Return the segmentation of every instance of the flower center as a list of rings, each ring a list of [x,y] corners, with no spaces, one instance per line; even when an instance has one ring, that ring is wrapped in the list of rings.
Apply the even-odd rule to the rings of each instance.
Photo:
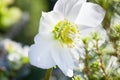
[[[53,32],[54,36],[55,39],[60,41],[60,42],[65,44],[69,46],[71,46],[76,38],[78,33],[79,33],[79,31],[76,25],[72,23],[67,20],[63,20],[59,22],[55,25],[55,26],[52,32]]]

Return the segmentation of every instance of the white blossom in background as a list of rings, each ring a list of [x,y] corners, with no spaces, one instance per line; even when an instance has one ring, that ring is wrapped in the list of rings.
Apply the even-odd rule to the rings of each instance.
[[[28,54],[29,46],[24,46],[23,48],[22,44],[15,42],[9,39],[6,39],[2,41],[3,43],[3,45],[5,49],[8,53],[7,57],[10,62],[15,69],[19,69],[24,63],[28,63]]]
[[[98,5],[93,3],[87,2],[85,1],[87,0],[58,0],[55,5],[53,11],[49,12],[43,12],[40,21],[40,25],[39,32],[36,36],[34,40],[36,42],[30,47],[29,56],[30,62],[31,64],[40,68],[46,69],[51,68],[56,65],[60,68],[65,75],[71,77],[73,76],[73,70],[76,65],[79,65],[79,57],[85,56],[84,55],[84,50],[83,48],[84,46],[81,40],[82,36],[89,35],[90,35],[92,31],[96,30],[98,31],[102,31],[101,23],[105,15],[105,11]]]
[[[113,15],[111,21],[111,26],[116,25],[120,23],[120,16],[118,14],[114,13],[114,17]]]
[[[20,55],[15,53],[10,53],[10,55],[8,55],[8,60],[13,61],[11,62],[16,61],[20,61]]]
[[[29,46],[25,46],[24,45],[23,50],[21,54],[23,57],[28,57]]]
[[[120,33],[119,35],[120,31],[120,16],[117,14],[115,12],[111,20],[111,22],[110,29],[111,27],[110,32],[111,33],[110,36],[116,40],[120,40]]]
[[[111,56],[110,60],[108,62],[108,66],[107,64],[106,71],[109,76],[113,71],[116,71],[114,70],[118,69],[118,72],[120,75],[119,71],[120,67],[119,69],[118,58],[114,56]]]

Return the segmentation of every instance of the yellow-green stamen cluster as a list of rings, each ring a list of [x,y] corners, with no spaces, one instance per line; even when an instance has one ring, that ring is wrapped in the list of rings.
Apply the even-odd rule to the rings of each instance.
[[[76,25],[72,23],[71,23],[67,20],[63,20],[59,22],[55,25],[55,26],[52,32],[54,33],[54,37],[55,39],[60,41],[61,42],[65,44],[70,45],[74,42],[73,41],[76,37],[76,35],[79,31]]]

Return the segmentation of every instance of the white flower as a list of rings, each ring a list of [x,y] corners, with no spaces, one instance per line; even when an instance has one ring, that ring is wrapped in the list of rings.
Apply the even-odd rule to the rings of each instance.
[[[10,53],[12,54],[8,55],[8,60],[13,62],[18,61],[20,61],[20,55],[15,53]]]
[[[87,33],[89,34],[92,30],[94,30],[101,27],[99,27],[104,17],[105,13],[105,12],[99,5],[88,2],[85,1],[87,0],[58,0],[54,7],[53,11],[47,13],[43,12],[42,15],[40,22],[40,25],[39,32],[35,38],[35,43],[31,46],[28,56],[29,54],[30,62],[31,64],[40,68],[47,69],[52,67],[56,65],[60,68],[65,75],[71,77],[73,76],[73,69],[75,65],[74,63],[79,62],[79,58],[84,52],[82,41],[80,39],[81,35],[83,35]]]
[[[27,59],[28,56],[29,46],[24,46],[22,52],[21,53],[22,57],[26,57]]]
[[[111,26],[112,26],[116,25],[120,23],[120,16],[118,14],[114,13],[114,15],[112,17],[111,22]]]
[[[21,44],[17,42],[15,42],[9,39],[6,39],[2,41],[3,44],[5,49],[8,53],[7,57],[9,62],[11,63],[15,63],[11,65],[16,69],[19,69],[24,63],[28,63],[28,54],[29,46],[24,46],[23,48],[22,44]]]
[[[15,51],[13,50],[21,51],[21,44],[14,42],[13,41],[9,39],[5,39],[4,41],[3,39],[4,48],[8,51]]]
[[[106,68],[106,72],[110,75],[112,72],[113,71],[117,69],[118,67],[119,69],[119,65],[117,61],[118,61],[118,58],[114,56],[111,56],[110,61],[109,59],[108,64]]]

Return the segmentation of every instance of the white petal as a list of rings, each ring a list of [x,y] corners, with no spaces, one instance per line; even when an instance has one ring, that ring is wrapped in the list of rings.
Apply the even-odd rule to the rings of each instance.
[[[31,46],[28,56],[29,54],[30,63],[35,66],[40,68],[47,69],[52,67],[56,65],[55,64],[50,54],[52,53],[50,52],[49,48],[44,47],[46,46],[36,44]]]
[[[80,29],[81,37],[87,36],[91,36],[92,34],[92,32],[96,32],[100,34],[100,36],[104,38],[105,40],[107,36],[107,34],[105,30],[102,26],[103,25],[99,25],[96,27],[87,27],[81,30]]]
[[[77,16],[79,11],[80,11],[81,5],[83,3],[87,1],[85,0],[58,0],[56,4],[55,5],[54,10],[59,12],[60,13],[64,15],[64,17],[70,19],[70,21],[71,21],[75,20]]]
[[[45,37],[40,34],[37,34],[34,39],[35,44],[38,44],[42,42],[44,38]]]
[[[69,10],[67,14],[66,12],[67,15],[66,16],[69,21],[74,22],[75,22],[76,19],[81,8],[83,2],[86,2],[86,0],[73,0],[76,1],[73,5],[74,6],[69,7]],[[82,2],[81,3],[81,1],[82,1]]]
[[[69,54],[69,49],[67,49],[63,47],[58,47],[61,45],[57,45],[59,46],[55,46],[57,47],[53,49],[52,56],[54,60],[54,63],[55,61],[56,65],[58,65],[58,66],[66,76],[72,77],[73,75],[73,69],[74,65],[72,57],[70,53]]]
[[[52,11],[47,13],[43,12],[42,11],[42,15],[40,20],[39,33],[48,34],[51,32],[52,32],[52,31],[54,27],[59,21],[63,19],[63,16],[58,13],[59,12]]]
[[[74,61],[75,67],[78,67],[80,63],[79,59],[80,61],[80,58],[84,59],[85,58],[85,54],[84,45],[82,41],[80,41],[74,46],[75,47],[70,50],[72,55],[72,57]]]
[[[52,44],[52,40],[49,36],[47,37],[40,36],[40,35],[39,33],[35,39],[35,44],[31,46],[30,50],[28,56],[29,54],[30,62],[31,64],[38,67],[48,69],[46,68],[50,68],[54,66],[55,64],[51,56],[51,48],[53,48],[51,44]]]
[[[98,33],[101,40],[99,40],[98,45],[99,46],[100,46],[107,40],[108,40],[107,32],[105,30],[102,26],[103,25],[100,25],[96,27],[91,27],[81,30],[81,38],[85,37],[86,36],[92,36],[93,31],[94,32]],[[91,49],[93,46],[92,44],[94,43],[91,44],[90,42],[89,44],[89,48],[91,45]]]
[[[35,36],[34,40],[35,44],[42,44],[43,41],[43,45],[47,45],[51,43],[49,42],[53,42],[54,38],[54,35],[51,33],[47,34],[43,34],[39,33]],[[45,43],[44,44],[44,42],[45,42]]]
[[[91,27],[95,27],[101,24],[102,20],[104,19],[105,13],[105,12],[99,5],[91,3],[87,2],[89,3],[84,3],[82,6],[78,16],[75,22],[75,23],[79,25],[83,25]]]

